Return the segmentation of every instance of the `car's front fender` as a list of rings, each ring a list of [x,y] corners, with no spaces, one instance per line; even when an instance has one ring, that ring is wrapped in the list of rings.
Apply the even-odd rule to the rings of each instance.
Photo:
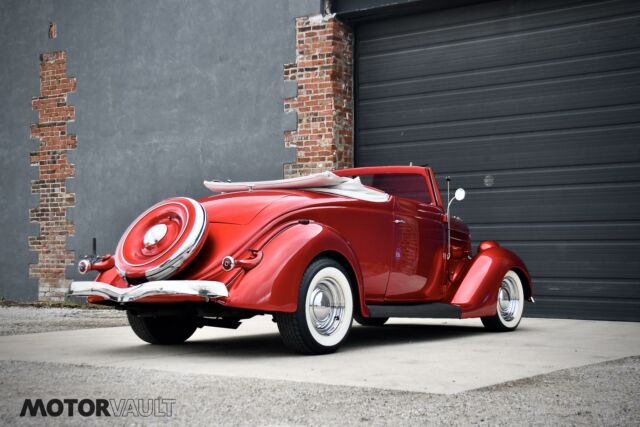
[[[333,229],[320,223],[304,221],[285,228],[274,236],[261,250],[263,259],[253,268],[242,273],[229,287],[229,295],[225,302],[227,306],[269,312],[296,312],[300,283],[305,270],[314,258],[323,253],[339,254],[342,259],[347,261],[360,288],[362,283],[360,269],[356,255],[344,239]],[[363,295],[361,287],[358,294]]]
[[[460,307],[462,312],[462,318],[492,316],[496,314],[497,295],[503,278],[509,270],[514,270],[521,277],[526,299],[531,299],[532,294],[530,277],[527,269],[523,261],[511,251],[501,247],[494,242],[490,242],[489,248],[480,251],[471,261],[466,271],[460,279],[451,303]]]

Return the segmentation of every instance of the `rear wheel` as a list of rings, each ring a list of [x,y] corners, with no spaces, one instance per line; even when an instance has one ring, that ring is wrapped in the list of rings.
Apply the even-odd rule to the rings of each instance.
[[[197,323],[195,318],[191,317],[166,316],[156,317],[140,317],[127,310],[127,317],[130,325],[136,335],[142,340],[152,344],[169,345],[182,343],[188,339],[194,333],[197,328]]]
[[[503,279],[497,297],[496,315],[481,318],[483,324],[489,331],[502,332],[515,330],[518,326],[522,317],[524,305],[524,291],[521,279],[515,271],[509,270]]]
[[[343,267],[337,262],[330,258],[319,258],[311,263],[307,268],[304,274],[300,285],[297,311],[293,313],[276,313],[274,317],[283,340],[286,346],[295,351],[307,354],[324,354],[334,352],[345,340],[351,327],[353,314],[353,299],[350,281]]]

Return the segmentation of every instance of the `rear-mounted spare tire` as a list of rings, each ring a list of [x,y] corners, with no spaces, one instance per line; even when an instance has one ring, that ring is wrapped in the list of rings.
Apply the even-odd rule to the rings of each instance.
[[[115,256],[115,265],[120,274],[131,283],[140,283],[149,281],[166,279],[174,275],[186,266],[197,254],[202,247],[205,239],[207,220],[206,211],[202,205],[191,198],[181,197],[165,200],[153,206],[143,213],[130,225],[121,238],[118,244]]]

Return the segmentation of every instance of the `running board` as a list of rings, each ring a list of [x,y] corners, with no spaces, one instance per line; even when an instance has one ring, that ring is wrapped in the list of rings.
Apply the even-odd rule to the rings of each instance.
[[[461,309],[457,306],[443,303],[433,302],[434,303],[395,305],[367,305],[371,318],[397,317],[404,318],[461,318]]]

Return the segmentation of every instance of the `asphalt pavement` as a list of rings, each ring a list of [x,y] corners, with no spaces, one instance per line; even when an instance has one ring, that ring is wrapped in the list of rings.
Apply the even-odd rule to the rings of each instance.
[[[119,424],[169,423],[179,425],[427,425],[640,425],[640,408],[640,351],[640,324],[628,323],[525,318],[517,332],[500,334],[486,333],[477,320],[457,321],[396,320],[381,328],[354,327],[346,345],[338,353],[324,356],[301,356],[289,353],[281,343],[275,326],[267,316],[250,319],[236,331],[211,328],[200,330],[185,345],[160,347],[144,344],[126,327],[73,330],[0,337],[0,423],[5,424],[98,424],[115,421],[96,416],[19,417],[25,399],[168,399],[176,403],[171,417],[144,417],[131,415],[114,420]]]

